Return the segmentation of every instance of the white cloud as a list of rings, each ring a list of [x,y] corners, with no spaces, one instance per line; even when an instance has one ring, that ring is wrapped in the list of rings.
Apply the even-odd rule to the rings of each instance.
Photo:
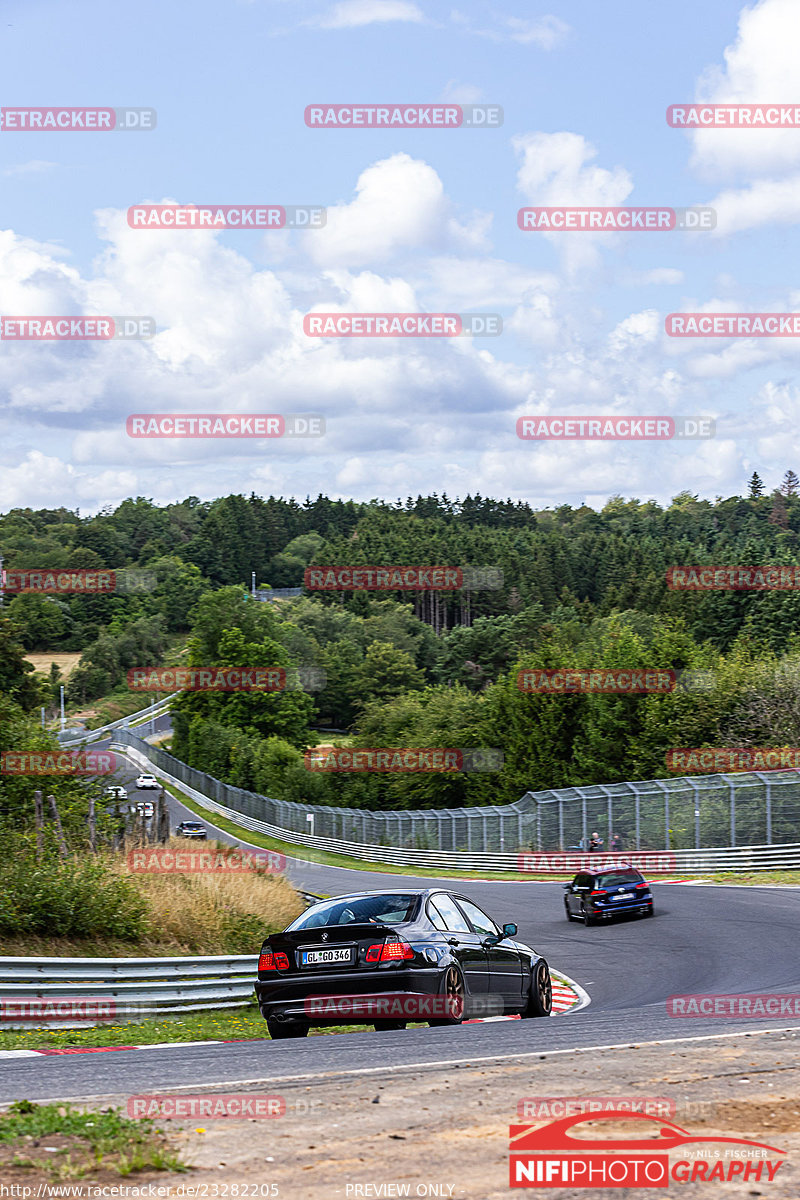
[[[24,163],[9,166],[3,169],[2,174],[7,177],[25,177],[31,175],[48,173],[56,168],[57,164],[53,162],[45,160],[31,160]]]
[[[304,22],[304,24],[324,29],[350,29],[377,23],[402,22],[422,23],[425,19],[424,15],[417,5],[406,0],[343,0],[325,13]]]
[[[698,101],[710,103],[797,103],[797,63],[800,56],[800,8],[795,0],[761,0],[741,11],[736,41],[724,50],[724,66],[710,66],[698,82]],[[702,175],[710,177],[744,171],[760,174],[776,169],[779,173],[796,169],[800,161],[800,144],[797,131],[790,129],[762,130],[713,128],[692,133],[692,166]],[[674,102],[678,103],[685,98],[676,96]]]
[[[570,30],[570,26],[556,16],[548,14],[538,18],[524,18],[500,15],[495,25],[490,27],[478,27],[472,17],[462,11],[453,9],[450,14],[451,21],[469,33],[497,43],[514,42],[524,45],[534,45],[543,50],[551,50],[564,41]]]
[[[490,217],[486,214],[476,216],[467,224],[460,223],[453,214],[452,206],[436,171],[426,163],[401,152],[368,167],[357,180],[355,200],[328,207],[326,227],[308,239],[308,254],[319,266],[342,265],[354,267],[382,264],[401,254],[405,260],[410,251],[419,252],[452,249],[483,248]]]
[[[634,188],[633,181],[627,170],[619,165],[611,170],[592,163],[598,152],[585,138],[572,132],[562,131],[550,134],[538,132],[512,138],[512,145],[521,161],[517,177],[517,186],[530,206],[622,206]],[[525,235],[529,237],[544,237],[560,250],[568,271],[572,274],[594,267],[598,262],[597,246],[613,244],[616,235],[605,233],[596,234],[583,231],[547,233],[532,231]]]

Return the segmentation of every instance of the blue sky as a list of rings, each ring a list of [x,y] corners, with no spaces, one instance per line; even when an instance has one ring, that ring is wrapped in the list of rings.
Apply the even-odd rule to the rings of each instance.
[[[796,268],[800,211],[800,130],[679,132],[665,123],[667,105],[684,101],[795,102],[800,13],[794,0],[660,6],[629,3],[460,3],[454,7],[411,0],[252,0],[115,6],[26,2],[0,10],[0,98],[3,106],[131,105],[157,108],[159,126],[150,133],[0,133],[0,313],[140,313],[154,316],[159,334],[148,344],[0,343],[0,508],[65,504],[88,512],[136,493],[164,502],[194,493],[206,498],[239,490],[302,496],[318,492],[364,499],[438,491],[508,495],[539,505],[602,503],[613,493],[665,501],[685,487],[704,496],[736,494],[754,469],[773,487],[788,466],[800,470],[794,434],[800,407],[793,340],[668,340],[662,326],[669,311],[800,311]],[[506,323],[503,337],[489,340],[318,341],[302,334],[302,315],[312,309],[351,311],[496,311]],[[313,442],[131,441],[124,431],[128,413],[147,412],[322,412],[327,436]],[[133,231],[125,223],[129,204],[167,202],[325,204],[329,225],[317,233]],[[713,205],[719,216],[715,233],[563,234],[521,233],[515,215],[522,204]],[[714,440],[680,444],[519,442],[515,418],[525,414],[705,414],[718,422]],[[304,127],[308,103],[444,101],[500,103],[506,121],[496,130],[317,130]]]

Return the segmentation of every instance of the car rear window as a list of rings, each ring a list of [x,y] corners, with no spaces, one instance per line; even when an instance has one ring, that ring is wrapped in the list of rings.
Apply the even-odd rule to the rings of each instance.
[[[420,898],[416,894],[397,894],[355,897],[342,897],[326,903],[313,906],[288,926],[288,930],[353,924],[372,923],[398,924],[410,920]]]
[[[640,873],[634,870],[621,870],[614,872],[602,875],[596,877],[596,884],[600,887],[609,887],[620,886],[642,882],[643,878]]]

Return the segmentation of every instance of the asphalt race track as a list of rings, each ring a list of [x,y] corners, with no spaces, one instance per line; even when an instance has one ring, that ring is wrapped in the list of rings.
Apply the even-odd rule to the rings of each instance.
[[[669,996],[690,993],[739,994],[800,992],[800,889],[727,887],[654,884],[656,917],[589,927],[565,921],[561,884],[549,882],[483,882],[436,880],[320,866],[297,859],[288,862],[286,871],[296,885],[316,894],[336,894],[363,888],[442,885],[471,896],[500,922],[517,921],[520,938],[544,954],[552,965],[577,981],[591,996],[591,1005],[577,1012],[543,1020],[479,1023],[460,1027],[346,1034],[273,1043],[267,1039],[238,1043],[168,1046],[117,1052],[0,1060],[0,1103],[27,1097],[34,1100],[126,1095],[156,1089],[270,1085],[288,1079],[343,1076],[373,1070],[446,1066],[542,1055],[557,1051],[800,1027],[798,1018],[670,1018],[664,1005]],[[173,823],[197,817],[175,801],[170,801]],[[132,768],[123,773],[127,782],[139,772]],[[220,841],[236,841],[220,831]]]

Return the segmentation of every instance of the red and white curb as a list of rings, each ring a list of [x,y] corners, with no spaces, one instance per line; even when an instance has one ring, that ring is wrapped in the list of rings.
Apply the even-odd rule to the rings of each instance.
[[[148,1044],[99,1047],[68,1047],[39,1050],[16,1049],[0,1051],[0,1059],[12,1059],[135,1050],[155,1050],[169,1048],[229,1044],[251,1041],[263,1041],[268,1039],[210,1039],[201,1041],[161,1042]],[[590,1003],[590,997],[581,986],[561,972],[552,974],[553,1016],[579,1010]],[[521,1019],[516,1015],[501,1015],[467,1020],[463,1024],[487,1023]]]

